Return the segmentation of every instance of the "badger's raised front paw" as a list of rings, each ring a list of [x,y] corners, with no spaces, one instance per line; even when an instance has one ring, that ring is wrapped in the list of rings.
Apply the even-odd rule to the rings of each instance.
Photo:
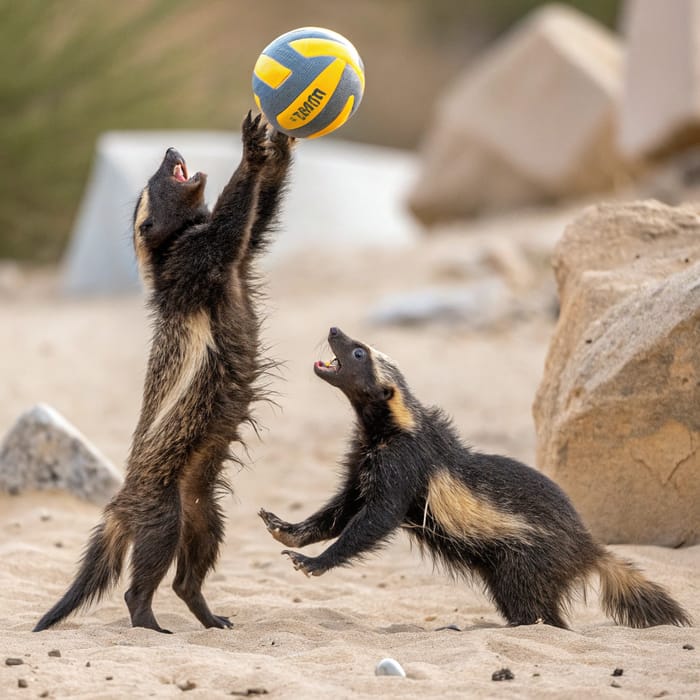
[[[299,538],[292,532],[294,525],[282,520],[276,515],[261,508],[258,513],[265,524],[268,531],[274,539],[286,546],[293,547],[301,546]]]
[[[282,132],[270,127],[269,136],[269,147],[273,160],[278,163],[285,163],[290,160],[292,146],[295,143],[295,139]]]
[[[266,143],[267,139],[267,124],[263,119],[261,113],[253,117],[251,110],[244,119],[242,126],[243,155],[246,162],[250,164],[259,166],[265,163],[269,153]]]
[[[320,576],[327,570],[318,564],[318,559],[309,557],[290,550],[285,550],[281,553],[288,556],[292,562],[295,569],[302,572],[307,576]]]

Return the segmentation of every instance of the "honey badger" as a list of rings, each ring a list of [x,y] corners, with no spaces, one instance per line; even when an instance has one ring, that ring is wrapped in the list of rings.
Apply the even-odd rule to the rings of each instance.
[[[152,611],[152,597],[174,558],[178,561],[172,588],[205,627],[231,627],[229,619],[212,613],[200,591],[205,577],[215,564],[224,533],[223,516],[217,497],[227,486],[222,474],[223,465],[231,457],[229,443],[240,440],[239,425],[251,420],[250,403],[261,395],[256,381],[269,366],[260,359],[259,322],[254,303],[258,289],[252,267],[253,258],[265,247],[268,231],[280,199],[290,161],[291,139],[275,130],[268,134],[266,125],[249,113],[242,125],[243,158],[210,213],[204,202],[205,174],[197,172],[189,178],[184,158],[174,149],[168,149],[160,166],[140,195],[134,214],[134,246],[154,323],[141,412],[133,438],[123,488],[105,508],[102,520],[92,533],[76,577],[63,598],[39,620],[35,632],[50,627],[80,607],[99,599],[119,579],[127,549],[131,544],[131,584],[125,595],[132,624],[163,632]]]
[[[541,622],[566,628],[565,615],[574,590],[595,572],[601,577],[603,610],[617,622],[637,628],[663,624],[690,625],[688,614],[658,585],[645,579],[631,563],[619,559],[592,538],[565,493],[547,477],[523,464],[503,456],[481,454],[464,446],[441,409],[424,407],[412,394],[401,372],[387,356],[331,327],[328,341],[336,357],[331,363],[315,362],[314,373],[346,395],[355,411],[357,420],[351,446],[344,460],[345,474],[343,485],[324,507],[299,524],[291,524],[262,509],[259,514],[274,538],[286,546],[296,548],[332,538],[338,539],[316,558],[285,550],[297,570],[315,577],[379,548],[398,527],[403,527],[419,547],[454,576],[481,578],[492,601],[511,626]]]

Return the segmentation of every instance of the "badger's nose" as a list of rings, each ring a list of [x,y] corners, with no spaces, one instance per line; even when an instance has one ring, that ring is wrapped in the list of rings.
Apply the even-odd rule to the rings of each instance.
[[[338,335],[340,332],[339,328],[335,327],[331,327],[329,331],[329,335],[333,337]]]

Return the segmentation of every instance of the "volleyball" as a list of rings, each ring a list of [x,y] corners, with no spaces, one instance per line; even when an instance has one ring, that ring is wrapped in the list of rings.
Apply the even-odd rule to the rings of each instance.
[[[337,32],[317,27],[305,27],[290,31],[278,37],[263,50],[254,67],[252,83],[255,102],[270,124],[280,131],[297,138],[318,138],[338,129],[355,113],[363,96],[365,81],[363,62],[353,44]]]

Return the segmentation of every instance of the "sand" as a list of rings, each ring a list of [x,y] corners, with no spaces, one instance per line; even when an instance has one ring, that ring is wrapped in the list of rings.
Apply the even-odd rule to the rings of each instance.
[[[599,610],[595,588],[573,611],[570,631],[539,625],[509,629],[480,590],[434,572],[400,532],[382,552],[355,566],[309,580],[294,570],[255,514],[262,505],[288,520],[302,520],[329,497],[337,481],[337,467],[352,416],[344,397],[312,375],[313,360],[330,358],[324,338],[331,324],[370,342],[396,359],[421,400],[442,405],[454,418],[464,438],[479,449],[499,451],[532,463],[535,445],[531,407],[554,321],[544,316],[525,319],[484,332],[455,327],[378,328],[368,325],[365,312],[384,293],[443,278],[451,255],[446,240],[426,239],[409,250],[377,253],[316,251],[301,258],[282,260],[269,270],[267,338],[274,356],[286,362],[272,383],[279,407],[261,405],[262,441],[248,433],[249,467],[231,474],[236,495],[226,499],[227,537],[216,572],[208,578],[205,591],[214,612],[231,616],[233,630],[203,630],[170,588],[171,574],[161,585],[154,606],[158,619],[173,635],[131,628],[122,598],[125,581],[99,604],[49,631],[32,635],[31,627],[65,589],[100,509],[65,494],[37,493],[0,499],[0,697],[105,698],[168,697],[216,698],[266,695],[271,698],[464,697],[582,698],[601,697],[700,697],[700,633],[694,628],[660,627],[638,631],[616,626]],[[83,301],[57,296],[55,276],[27,276],[0,297],[0,325],[5,332],[0,354],[4,401],[0,402],[0,429],[5,430],[22,411],[39,401],[51,403],[118,465],[123,464],[138,413],[149,331],[140,296]],[[700,546],[678,550],[626,545],[612,548],[633,560],[700,619]],[[374,667],[384,656],[398,660],[408,678],[375,677]],[[495,683],[492,673],[508,667],[515,678]],[[22,665],[5,666],[7,657],[21,659]]]

